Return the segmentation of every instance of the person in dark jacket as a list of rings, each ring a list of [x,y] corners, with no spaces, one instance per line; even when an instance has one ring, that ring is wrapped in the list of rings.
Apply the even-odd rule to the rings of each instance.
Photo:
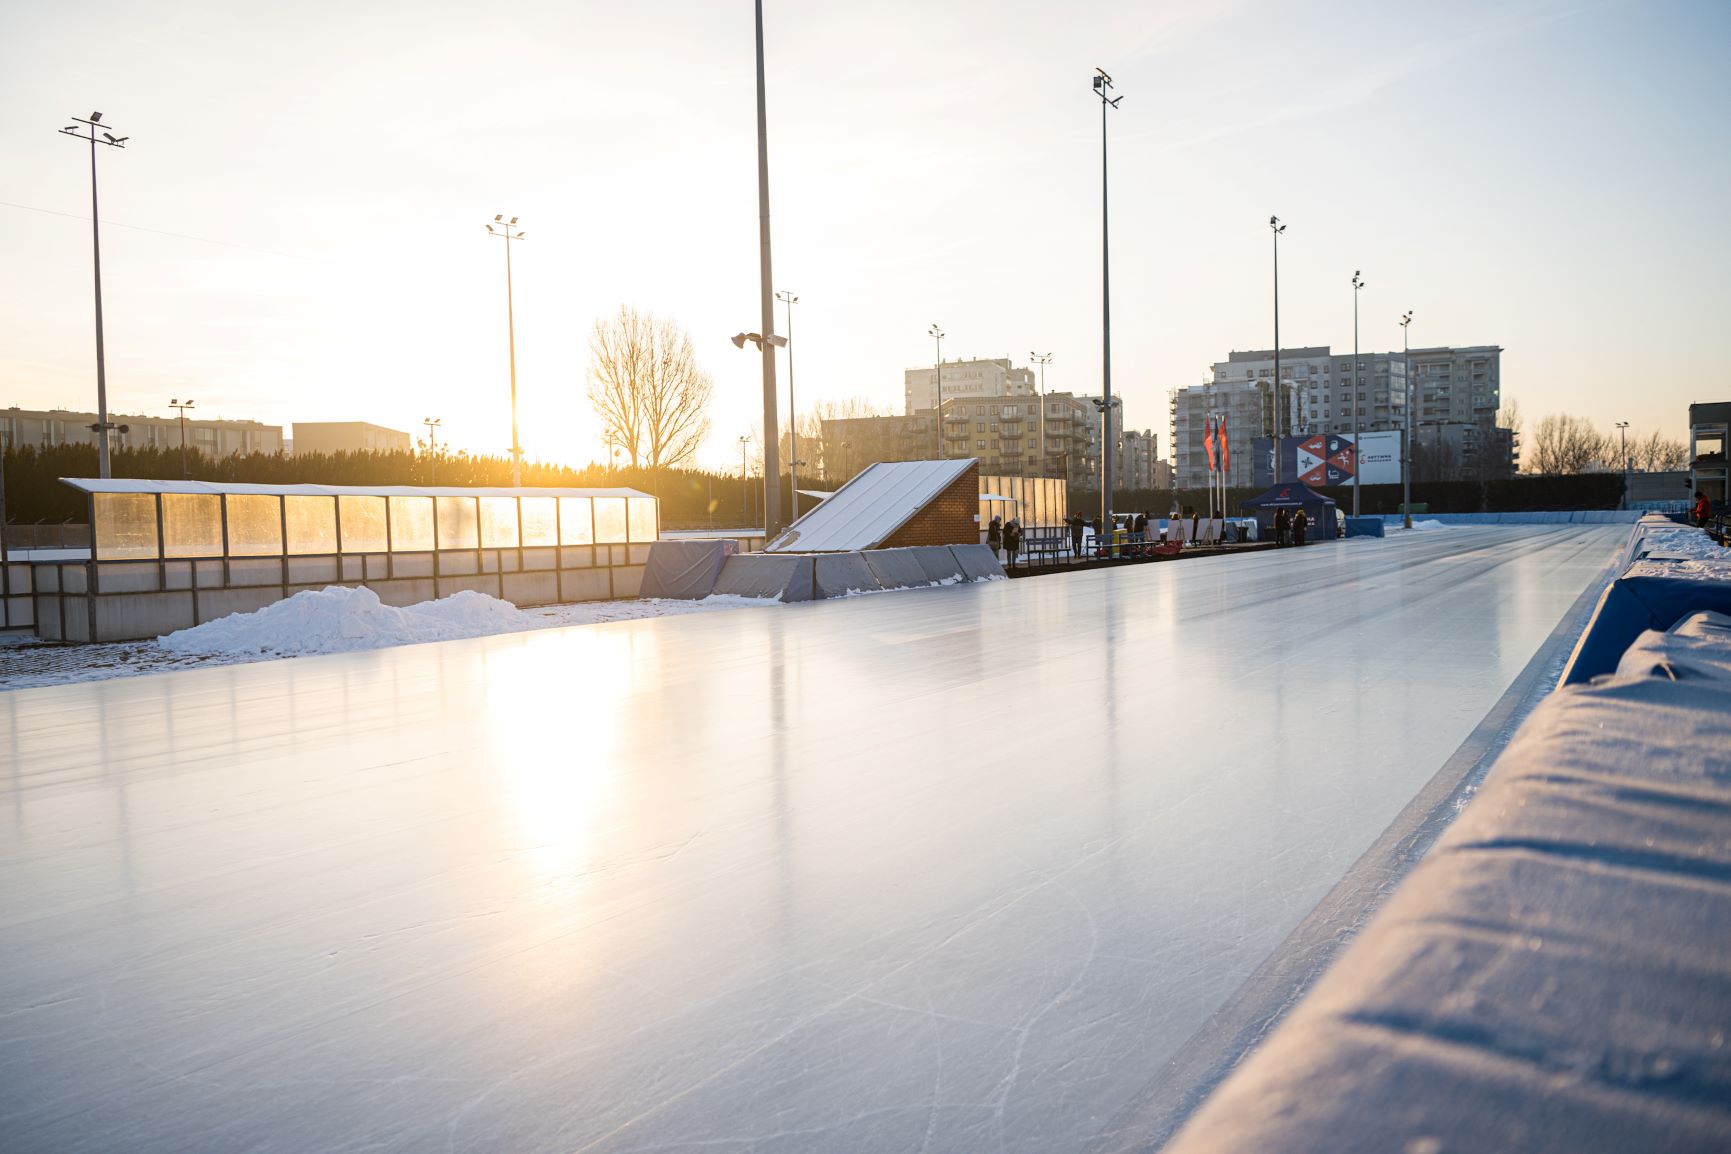
[[[1705,528],[1712,515],[1712,506],[1710,500],[1702,490],[1696,490],[1695,501],[1692,512],[1697,527]]]
[[[1084,534],[1087,524],[1084,518],[1076,514],[1071,514],[1065,518],[1065,524],[1069,526],[1073,557],[1080,557],[1082,551]]]
[[[1273,526],[1276,546],[1286,546],[1288,539],[1289,520],[1286,509],[1281,508],[1276,511],[1273,520]]]
[[[1000,556],[1003,543],[1003,525],[1000,516],[993,516],[988,526],[986,543],[996,557]]]
[[[1018,521],[1013,518],[1003,526],[1003,541],[1008,565],[1013,567],[1016,562],[1021,546],[1023,537],[1023,530]]]
[[[1299,547],[1305,545],[1309,519],[1305,511],[1301,508],[1295,512],[1292,523],[1294,544]]]

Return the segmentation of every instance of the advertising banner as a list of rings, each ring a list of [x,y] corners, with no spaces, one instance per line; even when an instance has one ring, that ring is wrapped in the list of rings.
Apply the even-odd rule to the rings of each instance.
[[[1400,433],[1396,431],[1362,433],[1356,446],[1352,434],[1317,434],[1281,438],[1280,478],[1284,481],[1296,480],[1312,487],[1350,485],[1357,473],[1361,484],[1394,484],[1400,481]],[[1260,488],[1274,484],[1272,438],[1258,438],[1255,443],[1253,485]]]

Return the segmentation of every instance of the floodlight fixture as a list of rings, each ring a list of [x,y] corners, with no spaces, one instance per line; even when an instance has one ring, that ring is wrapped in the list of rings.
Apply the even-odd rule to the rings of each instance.
[[[100,248],[100,216],[98,198],[96,146],[123,148],[127,137],[117,137],[107,130],[110,126],[101,124],[101,112],[96,111],[88,118],[69,117],[73,123],[60,129],[60,133],[89,144],[91,152],[91,210],[97,378],[98,473],[104,480],[111,476],[108,430],[115,427],[108,419],[106,399],[106,368],[101,283]],[[81,133],[76,126],[86,125],[89,131]],[[98,128],[103,131],[98,139]]]

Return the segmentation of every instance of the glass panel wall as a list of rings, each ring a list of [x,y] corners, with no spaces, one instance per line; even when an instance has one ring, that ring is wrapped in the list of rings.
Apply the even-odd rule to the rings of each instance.
[[[658,539],[657,504],[653,498],[629,498],[627,501],[629,540],[639,543],[653,542]]]
[[[480,517],[481,543],[483,548],[502,548],[515,547],[519,544],[518,515],[518,499],[513,497],[481,497],[480,502]]]
[[[336,552],[336,505],[334,496],[289,495],[284,498],[287,533],[287,550],[290,555],[332,554]]]
[[[388,552],[388,540],[386,524],[386,499],[382,496],[343,495],[338,498],[339,506],[339,518],[342,552],[349,553]]]
[[[567,545],[588,545],[594,542],[592,499],[585,497],[559,497],[561,543]]]
[[[282,517],[282,499],[276,495],[258,494],[231,494],[224,497],[228,527],[228,551],[230,556],[242,557],[257,556],[280,556],[283,552]]]
[[[174,558],[197,557],[221,557],[223,553],[221,507],[221,497],[215,494],[171,494],[162,495],[164,556]]]
[[[525,547],[554,546],[559,545],[558,512],[555,497],[525,497],[520,499],[521,508],[522,542]]]
[[[148,493],[101,493],[93,495],[94,555],[97,559],[155,559],[159,554],[156,496]]]
[[[471,497],[441,497],[436,498],[438,536],[440,549],[472,549],[479,546],[477,500]]]
[[[398,552],[429,551],[434,550],[434,503],[432,497],[402,496],[393,495],[389,499],[391,550]]]
[[[602,497],[594,498],[596,542],[601,544],[622,543],[627,542],[627,526],[626,503],[625,498]]]

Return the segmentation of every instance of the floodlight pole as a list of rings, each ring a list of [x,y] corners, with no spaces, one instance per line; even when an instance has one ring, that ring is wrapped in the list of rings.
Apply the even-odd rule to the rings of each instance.
[[[1044,400],[1045,396],[1044,381],[1045,366],[1051,362],[1053,354],[1049,353],[1042,354],[1030,352],[1032,362],[1040,365],[1039,388],[1039,407],[1038,430],[1040,455],[1038,476],[1044,477],[1048,450],[1044,433]]]
[[[104,479],[111,477],[110,454],[108,439],[110,427],[107,415],[104,334],[100,265],[100,238],[96,157],[95,148],[98,143],[122,149],[128,137],[113,137],[100,122],[101,112],[93,112],[89,119],[70,117],[77,124],[85,124],[88,129],[87,137],[71,125],[59,131],[76,139],[88,139],[90,147],[96,356],[98,405],[97,437],[99,476]],[[104,127],[103,140],[96,139],[98,126]]]
[[[505,242],[507,273],[508,335],[512,442],[511,451],[512,487],[521,487],[519,434],[517,408],[517,385],[515,371],[514,336],[514,301],[511,258],[511,241],[524,238],[524,232],[517,229],[518,218],[514,216],[505,222],[501,213],[494,217],[494,222],[501,225],[497,231],[491,223],[487,225],[488,232],[494,235],[502,235]]]
[[[1412,465],[1412,415],[1413,397],[1408,336],[1408,331],[1413,315],[1410,309],[1399,322],[1403,330],[1403,397],[1405,409],[1402,470],[1403,498],[1403,528],[1412,529],[1412,521],[1410,492]]]
[[[177,398],[171,399],[170,407],[179,410],[180,439],[183,479],[190,479],[188,464],[186,429],[186,410],[195,406],[195,402],[190,398],[185,402],[181,402]]]
[[[797,449],[797,412],[794,388],[794,362],[792,306],[799,302],[799,296],[784,290],[774,294],[787,305],[787,346],[789,359],[790,439],[790,522],[799,519],[798,509],[797,468],[799,461]]]
[[[1110,318],[1108,156],[1107,114],[1109,109],[1116,108],[1123,97],[1108,96],[1113,87],[1112,77],[1097,67],[1092,87],[1101,101],[1102,124],[1102,276],[1103,406],[1104,432],[1102,438],[1102,525],[1108,536],[1108,552],[1109,556],[1112,528],[1111,489],[1113,473],[1111,422],[1112,413]]]
[[[941,387],[941,368],[942,364],[941,347],[945,334],[937,323],[933,323],[928,331],[928,335],[932,336],[936,343],[936,359],[934,373],[934,403],[937,449],[937,458],[941,460],[945,457],[943,421],[944,417]]]
[[[422,422],[428,430],[427,447],[429,466],[429,486],[436,486],[436,430],[442,423],[442,419],[427,417]]]
[[[779,495],[779,437],[774,346],[767,338],[773,334],[774,311],[767,141],[767,130],[762,0],[756,0],[756,75],[760,262],[761,342],[764,419],[764,477],[765,495],[764,514],[766,538],[773,539],[782,530]]]
[[[1356,271],[1353,276],[1354,347],[1351,382],[1354,475],[1353,482],[1353,517],[1360,516],[1360,487],[1363,464],[1361,444],[1360,414],[1357,396],[1359,381],[1359,302],[1358,295],[1365,283],[1361,278],[1360,272]]]
[[[1626,431],[1630,423],[1626,421],[1620,421],[1615,423],[1620,435],[1620,448],[1622,460],[1623,486],[1623,491],[1620,509],[1627,509],[1629,505],[1630,464],[1626,449]]]
[[[1276,486],[1280,483],[1280,470],[1282,433],[1284,425],[1283,394],[1280,367],[1278,247],[1278,241],[1286,226],[1280,223],[1277,216],[1271,216],[1269,223],[1273,237],[1273,310],[1274,328],[1273,375],[1274,418],[1273,441],[1273,481]]]
[[[741,435],[738,439],[741,450],[742,514],[749,523],[750,517],[748,476],[747,471],[747,452],[749,441],[749,435]],[[749,524],[745,527],[749,528]]]

